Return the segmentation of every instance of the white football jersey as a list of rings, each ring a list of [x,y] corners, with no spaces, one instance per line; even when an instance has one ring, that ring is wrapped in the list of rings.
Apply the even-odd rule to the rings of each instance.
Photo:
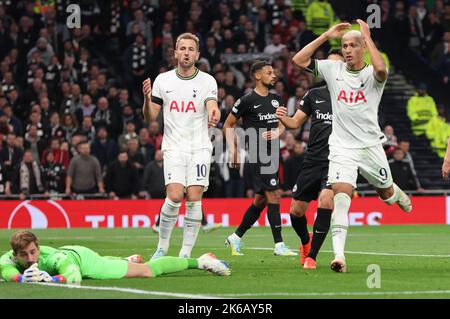
[[[323,77],[326,81],[331,98],[333,117],[332,128],[332,132],[329,139],[329,145],[341,146],[347,148],[365,148],[386,142],[386,138],[380,129],[378,122],[378,109],[386,81],[381,83],[375,78],[373,66],[366,64],[363,69],[356,71],[347,70],[346,63],[340,61],[326,60],[315,60],[314,75]]]
[[[212,145],[208,133],[208,113],[206,107],[206,102],[211,99],[217,100],[217,81],[210,75],[197,69],[191,77],[182,77],[175,69],[159,74],[155,80],[152,89],[152,102],[162,105],[164,121],[164,133],[163,137],[162,150],[179,150],[189,152],[204,149],[212,150]]]

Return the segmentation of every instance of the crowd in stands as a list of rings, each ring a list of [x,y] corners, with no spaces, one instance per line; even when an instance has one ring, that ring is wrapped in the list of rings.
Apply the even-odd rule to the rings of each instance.
[[[291,58],[296,52],[334,24],[344,20],[354,23],[355,19],[367,16],[366,5],[377,1],[353,1],[299,0],[162,1],[144,0],[81,1],[81,27],[68,28],[66,24],[68,0],[39,1],[21,0],[14,1],[0,0],[0,194],[16,194],[25,199],[29,194],[76,193],[102,193],[114,198],[164,198],[163,156],[161,149],[163,127],[161,118],[151,123],[144,122],[140,110],[143,100],[141,84],[146,77],[153,79],[159,74],[175,67],[174,44],[177,34],[190,31],[199,37],[201,53],[198,68],[213,75],[217,81],[222,126],[236,99],[251,90],[253,84],[249,76],[249,67],[256,58],[267,58],[272,61],[278,80],[273,91],[280,95],[292,116],[304,92],[321,82],[292,65]],[[449,78],[450,5],[441,0],[429,1],[416,0],[395,1],[381,0],[383,30],[393,27],[400,33],[404,32],[409,44],[424,54],[432,52],[431,62]],[[309,122],[300,129],[284,133],[281,137],[280,153],[282,158],[280,179],[285,195],[289,195],[298,172],[309,134]],[[207,197],[232,197],[253,196],[250,179],[245,167],[235,171],[220,163],[212,163]],[[316,52],[315,58],[323,58],[328,50],[339,43],[327,43]],[[390,138],[392,159],[398,161],[396,141]],[[384,35],[374,30],[374,37],[381,41]]]

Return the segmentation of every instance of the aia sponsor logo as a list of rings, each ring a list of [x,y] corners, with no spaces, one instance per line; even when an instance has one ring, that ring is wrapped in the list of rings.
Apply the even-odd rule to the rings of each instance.
[[[340,101],[344,103],[349,105],[353,104],[354,105],[358,104],[361,102],[367,103],[367,100],[363,92],[364,91],[359,90],[355,92],[355,91],[346,92],[345,90],[341,90],[338,95],[338,101]]]
[[[187,113],[190,111],[196,113],[196,110],[194,102],[192,101],[185,102],[185,101],[178,102],[174,100],[170,103],[169,110],[171,112]]]
[[[70,228],[70,222],[67,214],[63,207],[53,200],[43,201],[30,201],[26,200],[18,204],[12,212],[8,221],[8,229],[15,228],[28,228],[35,229],[58,228]]]

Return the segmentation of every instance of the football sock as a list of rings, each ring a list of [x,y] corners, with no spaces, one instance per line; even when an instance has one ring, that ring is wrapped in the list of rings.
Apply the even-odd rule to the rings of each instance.
[[[332,214],[331,221],[332,238],[333,248],[334,253],[336,258],[344,259],[344,251],[346,238],[347,234],[348,224],[348,212],[350,207],[351,201],[350,197],[344,193],[339,193],[334,196],[334,210]]]
[[[202,214],[202,202],[198,201],[192,202],[188,201],[186,204],[186,212],[184,220],[183,237],[183,242],[182,247],[179,254],[180,257],[190,256],[198,235],[199,230],[201,226]]]
[[[160,215],[159,215],[155,223],[155,225],[159,227],[160,223]]]
[[[311,245],[311,250],[307,256],[315,260],[319,251],[325,239],[330,228],[331,217],[332,215],[332,209],[318,208],[317,216],[313,228],[313,235]]]
[[[386,199],[382,199],[383,201],[389,205],[391,205],[395,203],[400,199],[403,192],[395,183],[393,183],[394,193],[390,198]]]
[[[270,203],[266,206],[268,207],[267,211],[267,215],[269,223],[271,227],[273,237],[275,244],[283,241],[281,233],[281,217],[279,209],[280,205],[278,204],[272,204]]]
[[[246,231],[251,228],[253,224],[257,221],[264,207],[257,207],[252,204],[247,210],[244,215],[240,225],[238,227],[235,233],[238,237],[242,238]]]
[[[166,252],[168,251],[170,239],[171,234],[174,227],[178,218],[178,213],[181,203],[176,203],[172,201],[168,198],[166,198],[161,210],[160,217],[161,215],[160,222],[160,227],[159,236],[158,249],[161,248]]]
[[[199,267],[197,259],[193,258],[184,258],[168,256],[164,256],[154,260],[152,260],[147,263],[152,271],[152,277],[156,277],[165,274],[177,272],[188,269],[198,269]]]
[[[307,221],[306,216],[298,217],[296,215],[290,214],[290,217],[292,226],[299,237],[300,237],[302,245],[304,245],[308,243],[310,239],[307,227]]]

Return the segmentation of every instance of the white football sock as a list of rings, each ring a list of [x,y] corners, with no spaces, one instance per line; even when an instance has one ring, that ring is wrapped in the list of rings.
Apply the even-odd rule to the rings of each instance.
[[[348,225],[348,213],[350,206],[351,202],[351,198],[347,194],[343,193],[339,193],[334,196],[334,210],[332,214],[331,225],[332,236],[333,250],[336,258],[345,259],[344,255],[344,251],[347,233]]]
[[[201,224],[202,216],[202,201],[197,201],[195,202],[186,202],[186,212],[184,220],[183,241],[182,247],[179,254],[179,257],[190,257],[192,249],[195,244]]]
[[[172,201],[168,198],[166,198],[161,210],[160,218],[159,235],[158,249],[161,248],[166,252],[168,251],[171,234],[176,223],[178,218],[179,209],[182,203],[176,203]]]
[[[229,239],[240,240],[241,240],[241,236],[240,238],[237,234],[236,236],[236,233],[234,233],[229,236],[228,237]]]

